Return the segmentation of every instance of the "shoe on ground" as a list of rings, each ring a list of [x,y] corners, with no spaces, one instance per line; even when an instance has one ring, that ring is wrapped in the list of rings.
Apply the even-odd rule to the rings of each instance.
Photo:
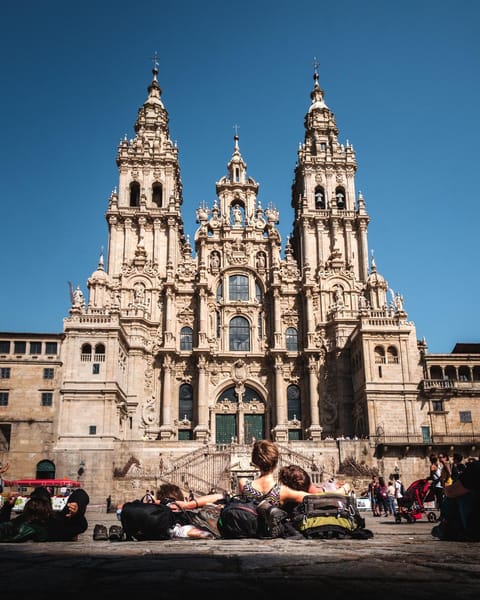
[[[100,524],[96,524],[94,528],[93,535],[93,540],[96,541],[103,541],[108,540],[108,534],[107,529],[104,525]]]
[[[112,525],[109,530],[108,539],[111,541],[122,541],[123,537],[123,530],[120,526],[116,525]]]

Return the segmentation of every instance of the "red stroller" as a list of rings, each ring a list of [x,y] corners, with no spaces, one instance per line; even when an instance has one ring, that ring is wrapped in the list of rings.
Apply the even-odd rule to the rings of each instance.
[[[398,499],[398,511],[395,515],[395,522],[400,523],[403,517],[407,522],[412,523],[421,519],[425,513],[429,522],[435,522],[438,518],[437,513],[439,509],[435,509],[435,496],[432,489],[431,480],[425,479],[420,479],[413,482],[404,493],[403,497]]]

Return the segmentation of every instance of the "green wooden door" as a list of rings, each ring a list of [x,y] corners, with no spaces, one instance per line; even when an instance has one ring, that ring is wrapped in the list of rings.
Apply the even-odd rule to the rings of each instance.
[[[252,442],[253,438],[257,439],[256,440],[265,438],[265,419],[263,414],[244,414],[244,441],[247,445]]]
[[[237,416],[234,414],[216,414],[216,444],[230,444],[232,440],[237,438],[237,431],[236,420]]]

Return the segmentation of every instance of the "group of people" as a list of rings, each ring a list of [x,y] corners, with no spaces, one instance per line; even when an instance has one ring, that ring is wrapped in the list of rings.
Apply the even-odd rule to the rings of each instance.
[[[403,484],[398,473],[394,473],[390,477],[387,482],[383,476],[373,476],[368,488],[368,494],[370,501],[372,513],[374,517],[381,517],[382,515],[386,517],[395,515],[397,513],[399,504],[403,496],[404,488]]]
[[[278,446],[269,440],[256,440],[253,445],[250,463],[257,468],[259,473],[255,478],[239,478],[239,493],[247,500],[267,503],[270,508],[266,516],[271,532],[289,516],[306,495],[333,490],[346,494],[350,493],[349,485],[335,484],[332,480],[321,486],[313,484],[308,473],[298,465],[283,466],[277,471],[280,456]],[[432,535],[441,539],[461,539],[480,541],[480,461],[474,459],[464,464],[461,455],[454,455],[452,465],[445,453],[430,456],[430,473],[428,477],[435,492],[440,510],[439,525],[433,528]],[[19,517],[12,518],[11,514],[15,501],[15,495],[8,496],[0,511],[0,541],[63,541],[74,540],[89,527],[85,513],[90,498],[82,488],[73,491],[62,510],[54,513],[51,502],[51,496],[45,488],[35,488]],[[217,511],[212,514],[212,519],[219,516],[221,504],[224,494],[215,492],[194,498],[192,493],[186,500],[181,489],[173,484],[162,484],[157,492],[153,503],[166,503],[173,512],[179,514],[171,530],[171,537],[200,538],[215,537],[216,527],[214,522],[210,523],[210,529],[196,526],[182,520],[183,511],[194,511],[208,506],[220,505]],[[369,494],[372,501],[372,511],[374,516],[395,514],[404,488],[398,474],[393,474],[387,484],[382,476],[374,476],[369,486]],[[152,499],[149,494],[143,501],[151,503]],[[121,518],[121,506],[116,514]]]
[[[34,541],[38,542],[53,541],[74,541],[89,528],[85,514],[89,501],[89,495],[82,489],[76,489],[69,496],[63,509],[59,511],[53,510],[50,492],[44,487],[37,487],[30,495],[21,514],[12,519],[12,512],[16,498],[16,494],[9,494],[0,510],[0,542],[15,542]]]
[[[454,453],[451,462],[447,452],[431,453],[429,459],[429,470],[425,480],[428,497],[432,497],[439,514],[438,523],[432,530],[432,536],[443,540],[480,541],[480,461],[472,457],[468,458],[466,462],[460,453]],[[397,511],[402,502],[404,487],[401,482],[398,474],[393,474],[387,484],[384,477],[374,476],[369,484],[368,493],[371,503],[372,516],[382,516],[398,515]]]
[[[472,541],[480,541],[480,461],[474,458],[469,458],[465,464],[461,454],[455,452],[451,463],[446,453],[430,454],[430,478],[432,482],[432,488],[435,494],[436,502],[440,510],[439,524],[433,527],[432,535],[437,538],[443,540]]]
[[[256,467],[259,473],[256,478],[240,478],[238,482],[238,495],[243,497],[246,501],[253,501],[268,508],[264,515],[268,523],[268,528],[275,537],[280,525],[287,517],[292,515],[295,506],[299,504],[307,494],[312,494],[328,491],[336,491],[343,494],[350,494],[350,487],[347,483],[337,482],[332,478],[322,486],[313,484],[307,471],[297,465],[284,466],[277,470],[280,456],[278,446],[273,442],[264,439],[254,441],[251,456],[251,464]],[[170,538],[196,538],[215,537],[219,530],[213,521],[220,516],[221,507],[226,495],[217,493],[213,490],[208,494],[195,498],[191,492],[187,500],[184,496],[182,490],[174,484],[163,484],[158,489],[155,502],[166,504],[178,515],[171,529]],[[210,531],[214,530],[211,535],[206,531],[185,519],[184,511],[195,511],[208,505],[211,511],[209,527]],[[122,507],[118,506],[117,517],[121,520]]]

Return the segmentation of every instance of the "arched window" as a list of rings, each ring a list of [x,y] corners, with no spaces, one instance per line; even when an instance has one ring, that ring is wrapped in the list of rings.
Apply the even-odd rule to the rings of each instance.
[[[160,208],[162,205],[163,190],[162,185],[161,183],[154,183],[152,187],[152,202],[158,206]]]
[[[325,204],[325,193],[323,187],[319,186],[318,185],[315,189],[315,208],[318,209],[325,209],[326,205]]]
[[[102,343],[97,343],[95,347],[95,354],[105,354],[105,345]]]
[[[285,339],[286,347],[287,351],[298,351],[298,338],[297,329],[293,327],[288,327],[285,334]]]
[[[193,389],[191,385],[187,384],[182,384],[179,389],[179,409],[178,418],[180,421],[187,420],[191,422],[193,421]]]
[[[460,366],[459,369],[459,380],[462,381],[470,381],[471,379],[471,375],[470,368],[467,366]]]
[[[375,359],[375,363],[378,364],[383,364],[386,362],[385,355],[385,351],[383,347],[381,346],[376,346],[374,350]]]
[[[476,382],[480,381],[480,367],[478,366],[474,366],[473,369],[473,381],[477,381]]]
[[[236,403],[238,402],[238,397],[234,387],[230,387],[222,392],[218,399],[219,402],[225,400]]]
[[[389,346],[387,350],[387,362],[390,364],[398,364],[399,361],[397,348],[393,346]]]
[[[443,371],[441,367],[439,366],[432,366],[430,369],[430,379],[435,380],[443,380]]]
[[[338,187],[335,192],[336,204],[337,208],[340,209],[344,209],[345,207],[345,191],[342,187]]]
[[[86,343],[82,345],[81,350],[81,361],[84,362],[91,361],[92,355],[92,348],[91,344],[87,343]]]
[[[289,385],[287,389],[287,403],[288,419],[289,421],[296,420],[301,421],[301,396],[299,387],[295,385]]]
[[[447,366],[445,369],[445,379],[452,381],[456,381],[457,379],[457,374],[456,370],[454,366]]]
[[[256,299],[259,303],[262,302],[263,298],[262,292],[260,286],[258,282],[256,282],[255,285],[255,291]]]
[[[229,351],[250,351],[250,329],[248,320],[240,315],[231,319],[229,326]]]
[[[180,351],[191,351],[193,347],[193,331],[191,327],[186,326],[181,329],[180,334]]]
[[[229,301],[249,301],[249,294],[248,277],[241,275],[233,275],[229,277]]]
[[[132,182],[130,185],[130,207],[138,207],[140,203],[140,184],[137,182]]]

